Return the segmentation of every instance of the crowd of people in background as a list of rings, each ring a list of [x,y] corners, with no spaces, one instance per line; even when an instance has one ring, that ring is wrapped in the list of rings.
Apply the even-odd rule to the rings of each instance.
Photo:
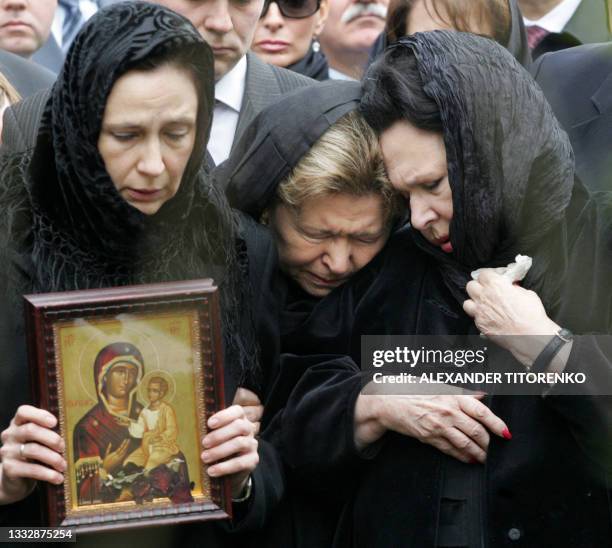
[[[556,546],[587,548],[612,545],[612,390],[612,312],[612,2],[605,0],[0,0],[0,417],[0,525],[44,526],[39,517],[41,483],[63,484],[70,462],[54,415],[31,401],[22,295],[210,278],[220,289],[226,407],[211,416],[198,452],[209,476],[229,478],[233,520],[82,536],[79,545],[329,548]],[[537,394],[501,396],[466,386],[447,386],[436,394],[385,394],[363,381],[363,335],[477,335],[487,337],[516,371],[584,373],[590,380],[569,396],[554,382]],[[108,474],[147,460],[128,457],[126,442],[139,416],[132,404],[110,409],[111,375],[144,373],[141,351],[122,343],[105,347],[95,371],[99,400],[83,425],[83,457],[97,457]],[[518,280],[501,273],[519,255],[530,256],[532,265]],[[168,394],[168,383],[159,377],[152,385],[160,401]],[[163,462],[180,451],[174,428]],[[169,403],[161,402],[157,407],[173,417]],[[98,440],[99,423],[109,431]]]

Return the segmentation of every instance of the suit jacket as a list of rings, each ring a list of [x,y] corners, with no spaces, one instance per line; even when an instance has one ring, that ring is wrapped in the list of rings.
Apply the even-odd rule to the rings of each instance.
[[[278,101],[281,96],[301,87],[318,84],[316,80],[282,68],[264,62],[253,53],[249,52],[247,56],[247,70],[244,96],[234,139],[233,146],[237,143],[247,127],[262,110]]]
[[[582,0],[577,9],[561,33],[551,33],[542,40],[533,51],[532,55],[534,59],[546,53],[586,44],[605,42],[612,40],[612,33],[608,25],[608,9],[605,0]]]
[[[17,90],[22,98],[27,97],[42,89],[45,89],[51,86],[55,80],[55,75],[49,71],[25,59],[7,51],[0,50],[0,71]]]
[[[56,74],[58,74],[62,67],[64,60],[64,52],[55,39],[52,33],[51,33],[46,43],[32,56],[32,60]],[[98,0],[98,2],[100,9],[123,0]]]
[[[290,71],[263,62],[253,54],[249,53],[247,57],[247,71],[244,96],[234,139],[234,144],[258,113],[266,107],[277,101],[281,95],[303,86],[317,84],[315,80]],[[34,147],[42,114],[51,90],[47,89],[24,101],[10,107],[5,111],[2,135],[2,153],[18,152],[30,149]],[[207,162],[210,168],[214,167],[211,156],[207,153]]]
[[[575,155],[577,175],[590,190],[612,190],[612,43],[586,45],[542,56],[532,67],[532,73],[545,94],[563,128],[568,132]]]
[[[43,44],[41,48],[34,53],[31,59],[39,65],[56,74],[57,75],[61,69],[64,61],[64,53],[51,32],[47,41]]]
[[[1,154],[7,154],[20,152],[34,148],[41,118],[46,104],[50,94],[50,88],[42,90],[31,96],[7,108],[3,116],[2,143],[0,150]]]

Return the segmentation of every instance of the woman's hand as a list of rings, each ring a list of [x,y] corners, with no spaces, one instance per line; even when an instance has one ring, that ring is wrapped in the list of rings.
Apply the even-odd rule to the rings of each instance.
[[[256,467],[259,461],[257,449],[258,443],[255,437],[255,426],[248,418],[244,408],[239,405],[233,405],[213,415],[208,421],[208,426],[211,431],[203,438],[202,443],[204,450],[201,454],[202,463],[209,465],[208,474],[212,477],[231,476],[232,492],[232,498],[239,498],[251,473]]]
[[[431,445],[443,452],[460,460],[468,463],[485,461],[491,432],[506,439],[510,439],[511,435],[505,423],[480,401],[484,395],[359,395],[355,412],[355,440],[358,448],[377,440],[386,430],[394,431]]]
[[[18,501],[26,497],[34,487],[36,480],[49,482],[57,485],[62,483],[67,464],[62,454],[65,448],[62,438],[51,429],[57,425],[57,419],[48,411],[27,405],[19,407],[8,428],[1,433],[2,445],[0,452],[1,465],[0,470],[0,503],[7,504]]]
[[[243,407],[247,417],[255,426],[255,435],[258,435],[264,410],[264,408],[257,394],[245,388],[239,387],[237,390],[233,400],[233,405],[239,405]]]
[[[464,311],[473,318],[476,326],[481,332],[497,344],[511,352],[523,365],[531,365],[548,341],[560,330],[560,326],[549,318],[540,299],[536,293],[525,289],[489,269],[481,271],[478,281],[473,280],[467,284],[466,289],[470,298],[463,303]]]

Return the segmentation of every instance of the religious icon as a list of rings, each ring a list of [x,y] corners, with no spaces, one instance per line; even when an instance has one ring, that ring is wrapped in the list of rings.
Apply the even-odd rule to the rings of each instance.
[[[69,466],[63,487],[48,486],[47,509],[51,525],[68,525],[81,531],[100,530],[110,523],[136,526],[155,521],[177,521],[228,517],[230,507],[227,481],[209,479],[200,460],[201,440],[206,432],[206,421],[223,403],[219,314],[216,289],[210,281],[205,281],[29,296],[29,333],[36,349],[31,361],[39,381],[37,397],[41,405],[58,415],[60,432],[66,443]]]

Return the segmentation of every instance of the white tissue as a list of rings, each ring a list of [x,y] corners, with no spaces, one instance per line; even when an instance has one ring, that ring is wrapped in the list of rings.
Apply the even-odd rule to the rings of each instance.
[[[532,265],[532,258],[524,255],[517,255],[514,262],[505,267],[500,267],[492,269],[495,273],[502,275],[514,283],[515,282],[522,281],[525,277]],[[473,280],[477,280],[481,271],[486,269],[479,269],[470,273]]]

